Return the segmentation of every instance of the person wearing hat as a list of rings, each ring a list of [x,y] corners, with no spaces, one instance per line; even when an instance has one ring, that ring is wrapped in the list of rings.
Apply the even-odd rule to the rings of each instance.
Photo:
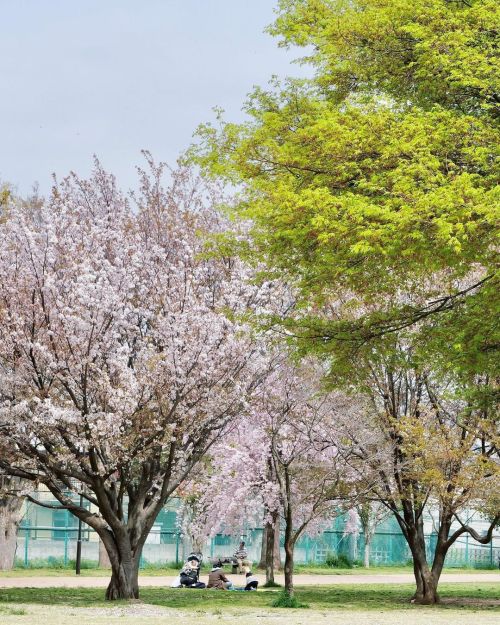
[[[224,590],[232,590],[233,586],[232,582],[226,577],[223,571],[222,567],[217,564],[212,568],[209,574],[207,588],[219,589]]]

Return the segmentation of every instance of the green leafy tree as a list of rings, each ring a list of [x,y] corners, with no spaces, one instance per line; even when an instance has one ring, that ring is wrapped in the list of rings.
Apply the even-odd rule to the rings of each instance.
[[[491,541],[493,532],[500,522],[500,510],[497,485],[500,474],[498,459],[499,434],[494,411],[488,403],[478,404],[473,398],[475,393],[464,393],[453,378],[436,376],[431,367],[423,365],[409,342],[394,341],[390,346],[387,339],[385,349],[371,349],[359,354],[346,376],[344,384],[367,399],[366,413],[357,420],[345,417],[342,424],[347,450],[357,459],[350,465],[359,472],[359,485],[366,490],[368,502],[378,501],[394,516],[407,542],[412,557],[416,584],[414,602],[429,604],[439,602],[438,585],[447,554],[459,538],[468,534],[483,545]],[[490,523],[482,534],[467,519],[469,510],[481,511]],[[426,541],[424,522],[429,513],[433,518],[434,536],[432,541]],[[475,392],[489,386],[488,380],[479,378],[470,382]],[[366,507],[360,510],[361,522],[368,521]],[[369,527],[364,531],[369,535]]]
[[[253,221],[251,257],[266,261],[272,272],[299,287],[300,323],[294,322],[306,340],[319,335],[323,341],[347,341],[353,346],[438,315],[448,334],[460,333],[453,356],[460,365],[479,369],[492,363],[480,354],[489,352],[499,344],[488,324],[498,306],[496,267],[500,193],[498,183],[498,73],[495,69],[495,35],[499,21],[496,3],[485,0],[473,2],[370,0],[335,2],[331,0],[281,1],[277,22],[270,30],[281,38],[283,45],[300,44],[313,49],[309,60],[317,68],[314,82],[289,81],[266,91],[257,88],[247,103],[249,122],[239,125],[221,122],[221,126],[206,125],[200,128],[201,146],[192,150],[206,171],[244,185],[237,211]],[[315,314],[333,297],[342,300],[345,314],[324,316]],[[485,333],[479,327],[484,319],[488,327]]]
[[[411,413],[407,431],[422,434],[418,444],[403,449],[414,464],[432,439],[444,454],[459,448],[460,466],[482,466],[477,454],[478,432],[487,432],[488,484],[498,461],[498,311],[499,135],[500,101],[498,52],[499,8],[494,0],[281,0],[271,32],[283,46],[303,46],[315,73],[313,80],[274,81],[268,90],[256,88],[247,101],[248,122],[229,124],[219,115],[217,123],[199,127],[199,142],[190,153],[208,174],[220,177],[239,188],[234,212],[250,223],[250,240],[232,242],[247,260],[264,267],[266,277],[277,277],[293,287],[297,302],[285,317],[268,320],[286,326],[287,334],[303,354],[315,353],[331,362],[331,383],[349,386],[364,361],[372,365],[381,352],[397,369],[399,356],[393,345],[411,344],[418,368],[436,380],[444,379],[474,419],[462,420],[456,433],[428,439],[420,413]],[[418,539],[413,538],[418,600],[435,601],[438,595]],[[399,491],[392,511],[407,523],[416,518],[415,532],[422,532],[414,491],[406,486]],[[445,522],[443,546],[450,537],[448,524],[454,513]],[[436,573],[447,550],[443,547],[436,562]],[[391,436],[392,421],[388,418],[384,435]],[[437,408],[426,411],[434,416],[429,425],[436,423]],[[428,492],[420,477],[416,488]],[[400,512],[410,509],[408,520]]]

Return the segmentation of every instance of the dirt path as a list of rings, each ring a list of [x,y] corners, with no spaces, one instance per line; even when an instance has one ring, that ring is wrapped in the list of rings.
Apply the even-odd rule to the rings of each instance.
[[[83,608],[53,607],[27,604],[16,606],[17,614],[0,609],[0,620],[3,625],[80,625],[184,625],[188,622],[198,625],[268,625],[343,625],[347,622],[351,625],[406,625],[485,625],[500,625],[500,613],[469,610],[465,613],[454,609],[439,610],[421,607],[413,609],[382,611],[349,611],[346,622],[346,610],[277,610],[259,609],[237,610],[228,609],[180,610],[145,604],[99,608]]]
[[[35,588],[58,587],[96,587],[101,588],[107,586],[109,581],[108,577],[78,577],[73,575],[68,576],[0,577],[0,588],[7,588],[28,587]],[[414,579],[412,574],[354,575],[329,575],[299,574],[294,577],[296,586],[305,585],[334,585],[339,584],[343,585],[364,584],[396,584],[413,583]],[[500,573],[493,572],[491,573],[477,573],[443,574],[440,579],[440,583],[490,583],[495,582],[500,583]],[[150,577],[141,575],[139,580],[142,587],[161,587],[170,586],[175,576],[160,576]],[[275,580],[283,585],[284,581],[282,576],[278,575]],[[240,576],[230,576],[238,584]],[[257,576],[262,584],[265,579],[261,576]],[[206,581],[205,576],[201,576],[202,581]]]

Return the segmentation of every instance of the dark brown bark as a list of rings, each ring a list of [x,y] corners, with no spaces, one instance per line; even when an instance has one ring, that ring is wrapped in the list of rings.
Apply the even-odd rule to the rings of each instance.
[[[425,553],[425,544],[422,546],[418,540],[417,543],[412,550],[414,570],[416,585],[416,591],[412,598],[412,602],[428,605],[434,604],[439,602],[439,597],[437,593],[437,587],[440,576],[435,576],[429,567]]]
[[[291,538],[291,536],[285,538],[285,562],[284,566],[285,588],[285,592],[291,599],[294,595],[293,573],[294,571],[294,542]]]
[[[279,529],[279,516],[277,512],[275,512],[270,523],[266,524],[265,529],[265,536],[266,540],[265,549],[265,559],[266,583],[274,583],[274,572],[280,568],[281,564],[279,538],[280,540]]]
[[[406,515],[409,520],[405,527],[407,540],[412,554],[414,573],[416,584],[416,590],[412,598],[412,602],[427,605],[438,604],[440,600],[437,590],[440,577],[448,548],[447,541],[451,520],[449,514],[441,514],[441,520],[434,552],[432,556],[432,567],[429,566],[426,550],[423,520],[422,514],[418,514],[415,522],[414,515],[410,517],[409,512],[414,513],[413,508],[407,507]]]
[[[139,564],[142,547],[133,548],[128,533],[124,532],[117,538],[108,532],[101,537],[106,548],[111,564],[112,574],[110,582],[106,591],[106,600],[127,599],[139,599],[138,576]]]
[[[260,561],[258,567],[266,570],[266,582],[274,582],[274,572],[280,569],[281,565],[280,549],[279,520],[278,512],[270,514],[271,518],[269,522],[265,523],[263,530]]]

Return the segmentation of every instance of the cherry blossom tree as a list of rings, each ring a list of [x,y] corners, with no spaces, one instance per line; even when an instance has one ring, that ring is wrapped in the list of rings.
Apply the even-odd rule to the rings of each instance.
[[[282,363],[259,390],[258,410],[262,415],[264,428],[269,437],[272,463],[279,490],[279,502],[284,524],[285,573],[285,594],[292,600],[294,596],[293,574],[294,568],[294,549],[299,538],[305,533],[314,534],[330,526],[333,518],[344,511],[354,491],[353,475],[339,450],[337,422],[340,416],[355,418],[358,408],[356,400],[338,392],[327,392],[321,387],[322,371],[314,362],[306,361],[299,366]]]
[[[200,550],[206,539],[221,533],[232,535],[239,535],[248,527],[257,527],[267,520],[268,509],[278,515],[278,494],[277,485],[270,480],[267,468],[270,456],[269,442],[268,437],[259,424],[245,414],[236,419],[226,431],[223,437],[214,444],[204,460],[202,472],[193,474],[182,490],[182,503],[179,516],[181,528],[184,534],[188,535],[195,549]]]
[[[241,313],[259,300],[259,288],[249,285],[247,269],[231,258],[212,259],[203,255],[204,235],[219,232],[227,226],[213,209],[218,191],[202,185],[188,168],[173,171],[167,188],[162,183],[163,166],[155,166],[147,154],[149,171],[139,170],[140,188],[131,198],[120,192],[115,181],[97,162],[89,181],[72,174],[54,187],[50,198],[35,211],[14,205],[1,227],[0,272],[0,441],[9,453],[0,458],[0,467],[5,473],[47,487],[58,503],[97,531],[109,555],[113,574],[105,596],[109,599],[138,597],[138,566],[143,545],[159,511],[235,416],[243,411],[260,378],[258,345],[238,320]],[[79,494],[87,505],[79,506]]]
[[[267,540],[266,579],[268,583],[274,580],[274,549],[275,533],[281,519],[285,534],[285,591],[291,599],[294,594],[293,583],[294,551],[297,540],[306,532],[313,534],[329,526],[335,516],[342,512],[345,502],[350,499],[352,473],[335,445],[336,423],[339,413],[350,413],[353,418],[358,408],[356,401],[340,393],[324,391],[321,387],[321,370],[312,361],[297,367],[282,356],[270,359],[269,373],[252,397],[250,418],[246,417],[213,452],[205,484],[197,485],[196,510],[190,518],[190,529],[215,534],[223,529],[238,532],[249,522],[255,524],[255,515],[263,516],[268,528]]]

